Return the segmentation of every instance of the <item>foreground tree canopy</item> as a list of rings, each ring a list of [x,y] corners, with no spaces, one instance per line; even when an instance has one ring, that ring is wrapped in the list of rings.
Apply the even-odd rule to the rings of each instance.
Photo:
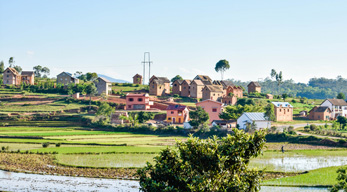
[[[155,157],[155,166],[149,163],[143,168],[138,171],[140,178],[140,182],[141,190],[146,192],[159,191],[176,192],[183,191],[187,192],[204,191],[209,191],[213,192],[220,191],[260,191],[261,173],[254,169],[248,169],[248,164],[251,158],[256,157],[260,155],[265,144],[265,135],[263,131],[258,131],[251,135],[247,134],[240,130],[234,129],[234,134],[220,139],[216,137],[209,139],[202,139],[190,137],[186,142],[178,141],[176,145],[178,150],[169,148],[162,151],[159,156]]]

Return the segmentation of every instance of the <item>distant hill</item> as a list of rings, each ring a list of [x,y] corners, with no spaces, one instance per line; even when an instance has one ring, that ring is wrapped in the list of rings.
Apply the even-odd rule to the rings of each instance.
[[[99,76],[97,77],[101,77],[105,78],[110,81],[114,83],[129,83],[131,82],[119,79],[115,79],[111,77],[101,74],[96,74]]]

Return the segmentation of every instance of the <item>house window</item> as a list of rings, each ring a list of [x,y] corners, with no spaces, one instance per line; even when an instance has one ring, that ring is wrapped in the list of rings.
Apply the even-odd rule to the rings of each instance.
[[[215,94],[212,95],[215,96]]]
[[[186,87],[183,87],[183,89],[186,89]]]
[[[170,116],[168,119],[169,120],[171,120]]]
[[[173,110],[172,112],[171,110],[171,114],[174,114]]]
[[[9,75],[6,76],[9,77]]]
[[[279,109],[279,112],[281,112],[281,109]]]
[[[289,112],[289,108],[287,111]]]
[[[161,85],[159,88],[160,89],[162,89]]]
[[[154,88],[154,85],[151,87]]]
[[[141,102],[144,100],[142,98],[138,98],[138,101]]]
[[[213,107],[212,112],[217,112],[217,110],[218,109],[214,108]]]
[[[131,109],[131,105],[128,105],[128,108]]]
[[[130,103],[131,102],[135,100],[133,98],[129,98]]]
[[[177,86],[177,84],[174,84],[174,86]]]

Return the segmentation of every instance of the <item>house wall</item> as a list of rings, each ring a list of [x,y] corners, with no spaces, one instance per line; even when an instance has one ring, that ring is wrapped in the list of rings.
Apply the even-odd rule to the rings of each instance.
[[[20,75],[15,75],[11,70],[7,69],[6,69],[3,74],[3,84],[8,85],[19,85],[21,80],[20,77]]]
[[[21,76],[21,82],[23,82],[27,84],[34,85],[34,75],[30,76]]]
[[[204,85],[198,85],[195,83],[191,83],[190,88],[190,97],[195,98],[201,98],[203,97],[202,90],[204,87]]]
[[[172,94],[176,94],[181,95],[181,85],[177,82],[179,81],[175,81],[172,85]]]
[[[255,92],[261,93],[261,87],[257,87],[253,84],[252,84],[248,86],[248,92],[249,94]]]
[[[233,95],[239,98],[243,98],[243,90],[241,88],[237,88],[230,86],[226,89],[226,94],[228,97],[229,93],[233,93]]]
[[[181,85],[181,92],[180,96],[185,97],[190,97],[190,85],[186,82],[184,81]]]
[[[62,84],[66,85],[72,83],[79,83],[79,80],[74,78],[73,78],[67,74],[66,73],[62,73],[58,75],[57,76],[57,84]]]
[[[235,96],[230,97],[232,96],[224,96],[226,97],[222,97],[221,102],[225,104],[226,105],[235,105],[237,102],[237,97]]]
[[[315,112],[311,111],[313,112],[309,113],[308,118],[312,120],[330,120],[331,116],[331,113],[327,111],[325,112]]]
[[[283,106],[278,107],[274,106],[274,110],[276,119],[276,121],[292,121],[293,119],[293,108],[289,107],[281,107]]]
[[[146,110],[150,109],[149,98],[150,97],[142,96],[126,96],[126,109],[129,110]]]
[[[186,109],[182,111],[178,110],[167,110],[167,113],[166,120],[168,123],[181,124],[188,121],[189,117],[189,111]]]
[[[102,80],[99,79],[98,81],[95,81],[95,85],[97,89],[99,95],[103,93],[106,93],[104,94],[108,95],[112,94],[112,83],[110,82],[106,82]]]
[[[143,79],[142,76],[139,76],[137,75],[133,77],[133,84],[142,84]]]
[[[222,113],[223,109],[222,105],[218,103],[210,101],[206,101],[202,102],[196,103],[196,106],[200,106],[201,107],[208,113],[210,118],[209,117],[209,121],[211,124],[213,120],[222,120],[219,118],[219,114]]]
[[[211,92],[209,89],[205,88],[204,88],[202,92],[203,98],[202,96],[202,100],[205,100],[210,99],[216,101],[220,101],[223,96],[223,93],[219,92]]]

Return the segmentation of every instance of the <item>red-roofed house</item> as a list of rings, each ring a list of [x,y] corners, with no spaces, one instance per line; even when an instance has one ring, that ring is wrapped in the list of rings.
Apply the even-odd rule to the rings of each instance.
[[[127,94],[126,97],[126,110],[146,110],[150,109],[150,106],[154,103],[149,100],[149,96],[146,92],[146,94]]]
[[[167,110],[167,114],[166,121],[169,123],[177,124],[181,124],[189,121],[189,110],[187,106],[179,105],[169,105],[166,110]]]

